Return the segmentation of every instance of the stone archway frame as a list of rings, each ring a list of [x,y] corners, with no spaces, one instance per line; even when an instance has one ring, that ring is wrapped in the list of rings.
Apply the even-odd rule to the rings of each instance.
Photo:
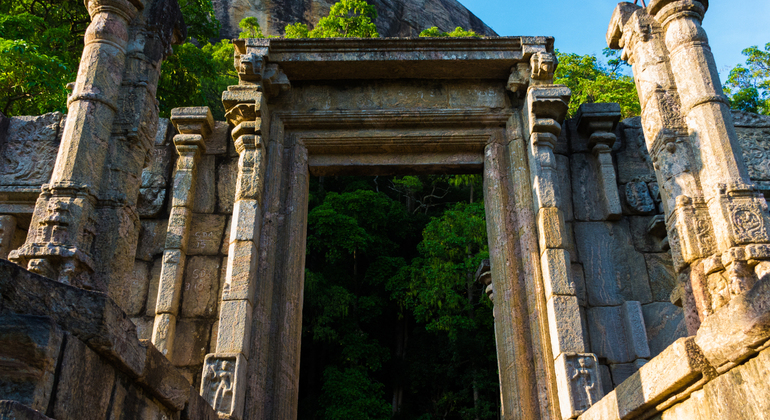
[[[505,419],[560,418],[554,359],[546,314],[546,298],[540,270],[541,260],[531,177],[528,139],[539,130],[553,133],[561,117],[550,112],[549,101],[565,105],[570,91],[549,85],[553,72],[553,39],[544,36],[488,39],[244,40],[236,42],[235,64],[242,82],[222,95],[240,158],[227,271],[221,306],[216,354],[207,355],[201,392],[211,403],[216,397],[220,413],[238,419],[296,419],[297,407],[309,175],[437,173],[483,172],[495,306],[496,339]],[[538,92],[556,91],[544,100],[523,95],[529,85],[543,85]],[[225,399],[219,377],[234,378]]]

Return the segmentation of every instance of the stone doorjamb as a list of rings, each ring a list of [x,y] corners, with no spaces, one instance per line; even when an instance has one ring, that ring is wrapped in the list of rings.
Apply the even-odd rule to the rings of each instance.
[[[297,414],[299,364],[309,175],[436,173],[484,172],[498,358],[504,419],[550,419],[575,417],[580,411],[574,406],[571,380],[558,381],[554,361],[562,352],[552,348],[551,328],[565,330],[559,323],[573,315],[558,308],[547,315],[546,295],[541,273],[543,244],[537,238],[550,226],[535,222],[543,200],[535,207],[530,170],[533,157],[543,168],[547,154],[530,155],[530,144],[558,134],[570,90],[551,84],[555,62],[552,39],[520,37],[476,40],[246,40],[237,42],[235,62],[241,81],[222,95],[240,159],[227,274],[222,301],[216,353],[207,355],[201,392],[226,417],[240,419],[293,419]],[[373,83],[384,80],[417,83],[480,81],[497,86],[474,94],[499,96],[505,106],[491,106],[482,99],[467,106],[431,104],[392,105],[345,109],[281,99],[304,86]],[[581,347],[576,354],[591,359]],[[537,100],[531,99],[537,92],[547,93]],[[556,112],[548,111],[555,100]]]

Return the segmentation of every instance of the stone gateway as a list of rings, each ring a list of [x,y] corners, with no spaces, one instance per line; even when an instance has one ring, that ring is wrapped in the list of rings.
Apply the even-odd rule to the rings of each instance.
[[[493,302],[503,419],[770,419],[770,216],[765,198],[770,191],[770,118],[729,110],[701,22],[708,8],[707,0],[653,0],[646,7],[620,2],[612,16],[606,40],[632,64],[642,108],[641,117],[622,120],[618,104],[583,104],[573,119],[566,119],[571,91],[552,82],[557,63],[553,38],[261,39],[236,40],[234,63],[241,82],[222,93],[227,122],[215,121],[207,107],[176,108],[168,120],[158,118],[155,94],[160,66],[172,43],[183,38],[178,5],[170,0],[87,0],[92,23],[66,115],[0,118],[0,251],[0,321],[0,419],[175,419],[294,420],[297,413],[309,176],[482,173],[490,258],[476,273]]]

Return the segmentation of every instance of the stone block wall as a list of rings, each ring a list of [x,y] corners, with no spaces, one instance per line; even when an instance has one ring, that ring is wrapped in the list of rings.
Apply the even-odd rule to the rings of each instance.
[[[7,261],[0,262],[0,393],[0,418],[17,419],[155,419],[212,420],[217,418],[215,413],[179,371],[147,341],[139,340],[134,326],[124,312],[104,294],[65,285],[29,272]]]
[[[176,338],[171,360],[183,373],[196,389],[200,388],[203,360],[216,347],[217,322],[228,251],[230,224],[233,206],[238,157],[233,145],[227,123],[216,122],[213,132],[206,141],[206,152],[197,164],[197,186],[195,193],[183,278],[181,299],[176,329]],[[118,301],[136,325],[139,337],[150,340],[152,334],[169,218],[175,163],[178,155],[171,140],[176,131],[168,120],[161,119],[152,164],[144,170],[140,201],[141,230],[133,272],[133,287],[125,292]]]
[[[575,285],[588,348],[599,360],[605,395],[629,377],[650,359],[658,355],[679,338],[688,336],[687,322],[682,307],[682,289],[675,270],[676,256],[672,256],[665,227],[664,210],[651,160],[645,146],[640,117],[634,117],[620,122],[614,132],[617,138],[612,151],[622,212],[620,217],[609,216],[600,183],[598,162],[588,145],[588,138],[579,132],[577,119],[567,120],[555,149],[561,201],[566,227],[572,242],[569,246],[573,281]],[[766,195],[770,198],[770,117],[734,111],[733,115],[746,162],[753,180]]]

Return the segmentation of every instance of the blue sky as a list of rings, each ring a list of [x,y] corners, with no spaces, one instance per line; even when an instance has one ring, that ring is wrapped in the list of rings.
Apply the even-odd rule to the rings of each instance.
[[[606,46],[605,36],[611,15],[617,3],[613,0],[458,0],[467,8],[502,36],[535,35],[547,35],[556,37],[555,45],[560,51],[601,56],[602,49]],[[741,50],[752,45],[763,46],[770,41],[770,0],[711,0],[703,25],[708,34],[717,65],[723,81],[733,66],[745,62],[745,57],[741,55]]]

